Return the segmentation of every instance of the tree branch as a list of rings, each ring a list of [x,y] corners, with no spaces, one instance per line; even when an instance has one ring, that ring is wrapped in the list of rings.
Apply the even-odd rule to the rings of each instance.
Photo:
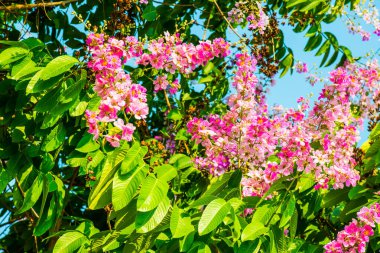
[[[0,11],[4,10],[7,11],[24,10],[28,9],[39,8],[44,7],[42,8],[48,7],[52,7],[61,5],[64,6],[67,4],[74,2],[76,2],[79,0],[65,0],[67,1],[52,2],[46,3],[28,4],[16,4],[8,6],[0,6]]]

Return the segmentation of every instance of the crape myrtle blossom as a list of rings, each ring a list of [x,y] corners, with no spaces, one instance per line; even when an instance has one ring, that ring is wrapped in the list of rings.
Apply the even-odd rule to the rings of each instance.
[[[260,3],[258,2],[257,1],[258,10],[258,14],[256,15],[252,13],[247,17],[247,21],[249,22],[248,28],[253,30],[257,29],[258,30],[260,34],[264,34],[264,32],[269,24],[269,18],[263,10],[263,9]]]
[[[311,173],[315,176],[316,188],[327,188],[331,186],[336,189],[346,186],[354,186],[359,179],[359,174],[354,168],[356,164],[352,157],[354,153],[353,148],[359,137],[358,128],[362,126],[363,120],[377,105],[373,102],[379,94],[379,78],[376,64],[370,64],[366,67],[359,67],[355,65],[349,65],[330,72],[330,83],[325,85],[318,99],[310,109],[309,102],[303,98],[298,99],[299,108],[272,113],[268,109],[263,94],[259,94],[261,89],[254,72],[256,63],[255,59],[246,54],[237,54],[237,70],[232,83],[238,94],[231,95],[228,100],[229,109],[225,115],[211,115],[206,118],[193,118],[188,124],[188,129],[196,143],[201,144],[205,149],[205,157],[196,157],[195,161],[199,169],[207,170],[214,175],[219,175],[231,170],[242,169],[244,173],[242,183],[244,196],[262,196],[278,178],[292,174],[296,170]],[[355,107],[358,112],[353,112]]]
[[[150,41],[146,44],[138,41],[135,37],[129,36],[121,40],[112,37],[107,39],[103,34],[90,34],[86,41],[91,58],[87,65],[95,73],[95,84],[93,89],[101,99],[97,112],[87,110],[85,114],[89,128],[89,132],[94,135],[95,139],[104,134],[105,139],[114,147],[119,146],[120,140],[131,141],[135,127],[127,121],[133,117],[138,120],[145,119],[149,112],[145,87],[132,81],[130,75],[124,71],[123,66],[134,57],[136,64],[149,65],[156,69],[168,72],[172,74],[178,73],[191,73],[199,66],[203,66],[209,61],[216,57],[225,57],[230,53],[229,49],[230,45],[223,38],[218,38],[213,41],[203,41],[198,45],[183,43],[178,34],[172,35],[166,32],[164,37]],[[180,87],[178,79],[169,80],[165,74],[158,76],[153,82],[155,92],[167,89],[170,94],[175,94]]]
[[[373,229],[376,225],[380,223],[380,203],[376,203],[368,207],[363,207],[357,214],[357,220],[353,219],[349,224],[344,227],[344,230],[339,232],[337,236],[337,239],[325,245],[324,248],[326,253],[344,253],[357,252],[362,253],[366,252],[366,247],[370,236],[374,235],[374,231]]]
[[[261,34],[263,34],[269,24],[269,18],[264,11],[262,7],[260,2],[257,2],[257,12],[255,12],[243,13],[248,11],[247,10],[243,11],[242,12],[242,7],[248,3],[246,2],[237,2],[233,8],[228,12],[228,20],[232,23],[238,24],[242,23],[245,18],[248,23],[248,28],[252,30],[256,30]]]
[[[366,25],[370,25],[374,28],[373,34],[380,36],[380,22],[378,9],[376,7],[374,0],[370,0],[367,5],[362,4],[358,3],[355,7],[354,9],[354,13],[360,18],[365,21]],[[370,34],[371,35],[368,31],[364,30],[362,26],[357,22],[353,22],[355,21],[351,19],[347,21],[347,27],[350,33],[355,34],[359,34],[362,36],[362,40],[367,42],[370,38]]]

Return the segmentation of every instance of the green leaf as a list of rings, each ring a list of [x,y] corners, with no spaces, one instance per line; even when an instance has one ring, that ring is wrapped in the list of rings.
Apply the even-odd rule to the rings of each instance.
[[[0,53],[0,68],[4,66],[19,60],[25,57],[29,52],[30,51],[26,49],[21,47],[11,47],[6,49]]]
[[[100,177],[95,186],[90,193],[88,200],[89,209],[97,209],[102,208],[108,204],[112,202],[112,184],[115,172],[119,169],[119,165],[126,155],[128,148],[122,146],[109,153],[108,152],[108,156],[104,164],[101,176]]]
[[[42,163],[41,161],[40,168],[41,172],[46,173],[52,169],[54,167],[55,163],[53,156],[49,153],[45,153],[43,156]]]
[[[76,150],[82,153],[89,153],[98,150],[100,146],[100,144],[95,141],[93,135],[86,132],[77,145]]]
[[[24,43],[20,41],[14,41],[4,40],[0,40],[0,44],[7,45],[13,47],[20,47],[25,49],[29,49],[27,45]]]
[[[306,51],[311,51],[318,47],[322,41],[322,36],[323,35],[319,34],[317,35],[316,35],[312,37],[310,37],[304,49]]]
[[[178,121],[182,119],[182,116],[179,110],[177,109],[172,109],[168,114],[168,119],[170,119],[174,121]]]
[[[153,21],[155,20],[157,16],[156,8],[151,2],[144,10],[142,16],[145,20],[149,21]]]
[[[298,189],[300,193],[301,193],[309,189],[315,185],[315,179],[309,174],[303,174],[300,178],[300,179],[297,183],[296,189]]]
[[[189,207],[193,208],[196,207],[200,206],[207,205],[211,202],[216,199],[218,199],[218,197],[213,195],[205,195],[198,199],[193,202]]]
[[[38,221],[37,225],[36,226],[33,231],[33,234],[36,236],[40,236],[42,235],[50,229],[55,223],[56,211],[57,213],[56,205],[54,199],[55,198],[51,198],[49,206],[47,212],[44,212],[43,214]]]
[[[4,169],[1,168],[0,171],[0,192],[3,192],[7,185],[11,180],[12,178],[8,171]]]
[[[154,175],[150,174],[145,180],[142,185],[138,199],[137,204],[137,210],[141,212],[146,212],[152,210],[158,206],[161,201],[166,195],[169,188],[168,184],[166,182],[156,178]]]
[[[141,162],[145,155],[148,151],[148,149],[146,146],[142,146],[137,142],[135,142],[131,148],[128,151],[121,165],[120,172],[123,175],[134,169]]]
[[[270,219],[275,212],[276,210],[276,206],[270,205],[263,205],[256,209],[253,214],[252,221],[251,223],[254,223],[261,222],[262,224],[266,224]]]
[[[12,79],[16,80],[16,81],[24,78],[30,76],[35,73],[41,69],[40,67],[36,67],[36,63],[33,61],[28,57],[25,57],[21,62],[14,66],[13,66],[11,74],[12,78]]]
[[[157,175],[158,179],[165,181],[170,181],[178,175],[177,170],[172,166],[168,164],[165,164],[154,168],[154,171]]]
[[[187,168],[193,165],[192,159],[189,157],[183,154],[176,154],[171,157],[170,156],[169,163],[171,164],[178,170],[183,170],[181,169]]]
[[[329,40],[326,40],[319,49],[315,55],[318,56],[323,54],[329,49],[330,45],[331,45]]]
[[[24,199],[22,207],[14,214],[20,214],[28,210],[34,206],[34,205],[38,200],[42,192],[43,188],[43,180],[44,176],[41,172],[36,178],[30,188],[26,190]]]
[[[373,139],[372,140],[376,138],[376,137],[380,135],[380,122],[378,122],[374,128],[372,130],[369,136],[369,139]]]
[[[339,47],[343,52],[346,57],[347,57],[348,61],[352,63],[354,60],[352,54],[352,52],[347,47],[343,46],[339,46]]]
[[[351,188],[345,188],[343,189],[335,190],[331,190],[326,194],[323,196],[322,203],[322,207],[325,208],[329,208],[334,206],[338,204],[343,201],[347,200],[348,198],[348,193],[350,189]]]
[[[66,134],[66,131],[63,125],[64,124],[59,124],[51,131],[44,141],[44,142],[41,148],[43,151],[48,152],[52,151],[56,149],[64,142]]]
[[[282,214],[282,215],[279,226],[281,228],[285,226],[290,220],[295,210],[296,205],[296,201],[293,194],[291,196],[287,204],[287,206],[285,210]]]
[[[46,48],[45,47],[45,44],[40,40],[35,38],[29,37],[31,38],[28,38],[22,41],[22,43],[26,45],[29,50],[42,49]]]
[[[62,93],[59,99],[59,101],[63,103],[67,103],[77,99],[79,95],[86,83],[87,73],[85,70],[81,70],[81,76],[80,80],[71,85],[65,90]]]
[[[128,205],[128,204],[133,198],[140,185],[147,173],[149,168],[145,163],[141,163],[136,169],[124,175],[118,172],[115,175],[113,179],[112,192],[112,201],[114,209],[117,211],[123,208]]]
[[[214,196],[218,196],[219,193],[223,190],[224,190],[231,177],[233,173],[231,172],[227,172],[229,173],[225,173],[218,177],[214,177],[211,181],[206,191],[202,196],[212,195]]]
[[[171,216],[170,221],[170,229],[173,238],[180,238],[185,236],[194,231],[194,227],[191,223],[191,218],[189,217],[182,217],[182,215],[183,211],[181,210],[176,206],[174,206]]]
[[[184,238],[180,239],[179,243],[180,245],[180,252],[188,252],[193,244],[194,240],[194,237],[196,232],[194,231],[185,236]]]
[[[326,64],[325,67],[327,67],[333,64],[336,60],[339,54],[339,50],[336,50],[330,59]]]
[[[59,56],[55,58],[50,62],[47,65],[41,72],[40,77],[41,80],[47,80],[51,78],[62,74],[70,70],[73,66],[79,62],[76,58],[66,55],[62,55],[64,56]]]
[[[265,225],[260,222],[254,222],[256,223],[251,223],[246,226],[243,231],[241,237],[242,242],[250,240],[254,240],[258,237],[268,232],[269,230],[269,228],[264,226]]]
[[[316,24],[312,25],[305,35],[305,37],[311,37],[315,35],[320,29],[320,25],[318,25]]]
[[[169,210],[170,206],[170,200],[165,196],[166,197],[162,198],[158,206],[154,209],[150,211],[146,212],[139,212],[137,213],[136,222],[136,229],[137,233],[146,233],[153,230],[154,229],[163,221]]]
[[[213,81],[214,79],[213,77],[209,75],[210,76],[203,77],[199,79],[198,83],[202,84],[203,83],[208,83]]]
[[[64,234],[59,238],[54,247],[53,252],[54,253],[70,253],[74,252],[84,244],[84,243],[89,242],[87,238],[83,233],[75,231],[71,231],[73,232],[68,232]]]
[[[319,5],[326,0],[314,0],[300,10],[300,12],[305,12],[310,10],[313,9]]]
[[[75,117],[83,115],[83,114],[87,108],[88,102],[84,101],[80,101],[77,105],[74,106],[69,109],[69,113],[71,117]]]
[[[283,70],[281,74],[280,73],[280,77],[283,77],[289,70],[292,67],[294,59],[293,58],[293,54],[289,53],[281,62],[280,64],[282,65],[284,69]]]
[[[324,54],[324,55],[321,62],[320,67],[322,67],[324,65],[328,58],[330,53],[331,47],[332,46],[329,46]]]
[[[200,236],[204,235],[209,233],[218,227],[219,225],[227,215],[230,212],[231,208],[230,204],[224,200],[219,198],[219,199],[214,200],[208,205],[206,207],[200,219],[198,227],[198,232]]]
[[[61,89],[58,87],[54,89],[53,89],[44,95],[37,104],[35,108],[34,109],[38,112],[47,112],[52,109],[52,105],[56,104],[60,95],[60,93]]]
[[[293,7],[297,5],[299,5],[303,3],[309,1],[307,0],[291,0],[287,2],[286,7],[289,8]]]
[[[296,233],[297,229],[298,221],[298,212],[296,208],[295,208],[294,212],[291,218],[290,223],[289,230],[290,236],[292,239],[295,238]]]
[[[215,66],[214,66],[213,62],[209,61],[203,69],[203,73],[206,75],[207,75],[212,71]]]

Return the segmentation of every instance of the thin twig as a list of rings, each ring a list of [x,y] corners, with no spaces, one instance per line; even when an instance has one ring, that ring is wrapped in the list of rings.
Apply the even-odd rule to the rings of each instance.
[[[166,90],[164,90],[164,94],[167,105],[170,111],[172,109],[171,106],[168,96]]]
[[[205,40],[206,38],[208,29],[212,15],[212,13],[214,9],[215,5],[213,5],[211,12],[207,21],[207,23],[204,29],[203,39],[201,40]]]
[[[224,14],[220,7],[219,6],[216,0],[213,0],[214,3],[218,10],[220,14],[227,23],[229,27],[235,34],[236,35],[244,42],[247,40],[241,36],[235,29],[227,18]],[[251,46],[247,45],[251,50],[254,50]]]
[[[62,5],[63,6],[70,3],[79,1],[77,0],[65,0],[67,1],[52,2],[46,3],[28,4],[16,4],[8,6],[0,6],[0,11],[3,10],[9,11],[18,10],[28,9],[39,8],[44,7],[42,8],[51,7]]]

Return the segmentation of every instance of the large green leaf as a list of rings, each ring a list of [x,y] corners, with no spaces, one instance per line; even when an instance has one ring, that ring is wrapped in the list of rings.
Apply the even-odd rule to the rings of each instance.
[[[142,146],[137,142],[135,142],[129,150],[124,159],[124,160],[121,165],[120,172],[123,175],[134,169],[142,160],[145,155],[148,151],[148,149],[146,146]]]
[[[113,177],[112,200],[113,206],[116,211],[121,209],[128,205],[129,202],[131,201],[148,171],[149,167],[145,163],[141,163],[136,169],[127,174],[123,175],[122,176],[120,172],[116,172],[114,178]]]
[[[41,172],[36,178],[30,188],[26,190],[24,199],[22,207],[15,213],[18,214],[25,212],[31,208],[32,208],[39,198],[42,192],[43,188],[43,184],[44,180],[43,181],[44,176]]]
[[[178,174],[176,169],[172,166],[168,164],[165,164],[154,168],[155,173],[157,173],[157,177],[162,180],[165,181],[169,181],[176,177],[177,175]]]
[[[23,79],[29,77],[41,69],[40,67],[36,67],[36,63],[28,57],[26,57],[19,63],[18,64],[13,66],[11,74],[12,78],[12,79],[17,80]]]
[[[79,248],[85,243],[89,241],[88,240],[87,238],[83,233],[75,231],[71,231],[64,234],[59,238],[54,247],[53,252],[54,253],[70,253],[74,252]]]
[[[52,109],[52,105],[56,104],[58,99],[60,95],[61,90],[58,86],[57,88],[55,88],[46,93],[38,102],[34,109],[38,112],[47,112]]]
[[[231,205],[227,202],[225,200],[218,198],[220,199],[213,200],[205,209],[200,219],[198,227],[198,232],[201,236],[209,233],[218,227],[219,225],[231,210]]]
[[[183,215],[183,211],[181,210],[176,206],[174,206],[170,219],[170,229],[173,238],[180,238],[187,235],[193,231],[194,231],[194,227],[191,223],[191,218],[189,217],[182,217]]]
[[[90,193],[88,200],[88,205],[90,209],[97,209],[102,208],[108,204],[112,202],[112,183],[114,175],[118,168],[121,162],[124,158],[128,150],[128,146],[122,146],[112,152],[108,153],[108,156],[103,167],[102,173],[100,177],[95,186]]]
[[[256,223],[251,223],[246,226],[243,231],[241,237],[242,241],[254,240],[258,237],[268,232],[269,231],[269,227],[265,227],[261,222],[254,222]]]
[[[283,204],[286,204],[286,206],[285,210],[282,214],[279,227],[284,227],[290,220],[295,210],[296,204],[296,200],[292,194],[288,202]]]
[[[138,211],[145,212],[152,210],[158,206],[159,204],[165,197],[169,188],[168,184],[164,181],[160,179],[157,179],[154,175],[150,174],[145,180],[142,185],[138,199],[137,203],[137,207]]]
[[[157,15],[156,7],[152,4],[154,3],[150,3],[144,10],[142,16],[145,20],[150,21],[154,21],[156,19]]]
[[[35,228],[34,229],[33,234],[36,236],[40,236],[42,235],[52,227],[55,223],[55,219],[57,211],[57,210],[54,198],[51,198],[50,203],[48,208],[43,214],[38,221],[38,222]]]
[[[40,79],[43,80],[47,80],[51,78],[62,74],[70,70],[71,66],[72,67],[79,62],[76,58],[67,55],[63,55],[53,59],[51,62],[49,62],[45,68],[41,70]]]
[[[66,131],[63,125],[64,124],[59,124],[49,133],[44,142],[41,148],[43,151],[48,152],[52,151],[56,149],[64,142],[66,135]]]
[[[11,180],[12,178],[8,171],[4,169],[0,169],[0,192],[3,192],[7,185]]]
[[[136,222],[136,229],[137,233],[146,233],[153,230],[153,229],[157,228],[164,219],[168,212],[170,207],[170,200],[166,197],[164,197],[156,208],[150,211],[146,212],[139,212],[137,213]]]
[[[94,139],[94,137],[92,134],[86,133],[85,133],[79,142],[76,147],[76,150],[82,153],[87,153],[98,150],[100,146]]]
[[[81,74],[80,79],[76,82],[70,85],[67,89],[63,91],[59,99],[59,101],[63,103],[67,103],[77,99],[84,86],[86,83],[87,73],[85,70],[81,70]]]
[[[322,207],[327,208],[332,207],[339,203],[348,199],[349,188],[343,188],[345,189],[334,190],[330,190],[327,194],[323,196],[322,203]]]
[[[16,61],[21,59],[27,55],[28,55],[29,51],[29,50],[26,49],[21,47],[11,47],[6,49],[0,53],[0,67],[2,67]]]

